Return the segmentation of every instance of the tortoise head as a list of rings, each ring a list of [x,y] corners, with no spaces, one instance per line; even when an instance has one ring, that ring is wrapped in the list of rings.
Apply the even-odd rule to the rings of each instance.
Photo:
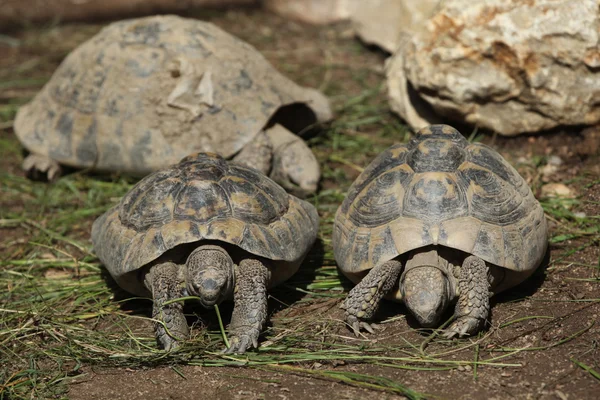
[[[437,325],[439,321],[450,301],[451,297],[450,282],[444,273],[435,265],[420,264],[412,265],[408,265],[400,280],[400,288],[403,300],[406,306],[423,327],[433,327]]]
[[[230,295],[233,288],[234,272],[234,265],[232,259],[224,249],[218,246],[212,245],[202,245],[191,252],[186,262],[186,273],[185,278],[187,291],[189,295],[198,296],[202,305],[207,308],[211,307],[219,303]]]

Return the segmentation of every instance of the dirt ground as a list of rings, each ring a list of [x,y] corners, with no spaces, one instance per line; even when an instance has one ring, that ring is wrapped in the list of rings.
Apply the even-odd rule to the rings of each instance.
[[[533,136],[510,138],[483,135],[478,138],[496,149],[520,171],[540,198],[545,183],[564,183],[573,193],[569,199],[547,199],[543,202],[551,230],[549,261],[527,282],[493,299],[491,326],[477,337],[451,341],[439,340],[420,330],[401,305],[385,302],[377,319],[383,321],[375,334],[355,339],[343,322],[343,312],[338,306],[344,296],[339,290],[329,297],[324,290],[289,290],[297,287],[310,288],[311,271],[324,267],[334,271],[329,236],[332,219],[340,197],[367,163],[390,143],[407,140],[407,131],[386,107],[383,66],[386,54],[359,44],[344,24],[327,27],[314,27],[293,23],[259,11],[223,11],[200,15],[257,47],[278,69],[300,84],[320,88],[331,98],[338,119],[321,135],[310,142],[323,166],[322,193],[313,200],[318,203],[323,225],[319,243],[303,267],[306,275],[273,292],[269,332],[262,340],[259,353],[274,354],[274,361],[244,364],[243,357],[235,359],[239,366],[211,366],[207,362],[167,359],[140,366],[120,366],[115,357],[73,365],[67,362],[57,368],[69,371],[60,382],[53,382],[56,392],[29,392],[21,398],[122,399],[333,399],[418,397],[453,399],[597,399],[600,395],[600,257],[598,227],[600,212],[600,134],[595,130],[569,129]],[[16,106],[33,96],[69,51],[98,31],[99,24],[54,24],[10,31],[0,38],[0,140],[2,144],[1,170],[4,177],[0,200],[0,221],[37,217],[43,226],[45,215],[39,213],[36,193],[44,192],[43,183],[32,183],[33,190],[22,188],[21,150],[10,125]],[[6,275],[16,265],[12,260],[27,256],[27,243],[35,239],[33,231],[7,223],[0,225],[0,272]],[[9,375],[28,366],[28,355],[8,351],[10,335],[0,336],[3,363],[10,366],[4,373],[0,398],[19,398]],[[60,235],[87,242],[91,223],[101,212],[92,210],[80,223]],[[286,359],[286,349],[292,337],[299,342],[293,351],[305,345],[311,356]],[[132,329],[151,337],[152,327],[148,320],[136,320]],[[81,326],[101,333],[110,315]],[[5,312],[17,300],[6,295],[1,306]],[[547,166],[552,155],[560,158],[561,163],[551,171]],[[214,317],[205,312],[200,314],[213,329]],[[97,183],[101,178],[80,177]],[[312,357],[329,351],[327,357]]]

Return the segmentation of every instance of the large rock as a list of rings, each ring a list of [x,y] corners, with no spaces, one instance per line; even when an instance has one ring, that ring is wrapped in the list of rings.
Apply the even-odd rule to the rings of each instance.
[[[401,42],[423,26],[424,21],[430,17],[435,9],[439,4],[440,0],[344,0],[264,0],[263,4],[268,9],[286,18],[313,24],[326,24],[344,20],[351,20],[355,33],[366,43],[376,45],[390,53],[394,52]]]
[[[598,0],[485,0],[476,2],[469,0],[448,0],[443,2],[440,9],[410,41],[401,47],[387,64],[388,88],[391,107],[415,129],[446,119],[473,124],[508,136],[553,128],[560,125],[597,124],[600,120],[600,61],[599,40],[600,30]]]
[[[368,1],[355,1],[350,16],[357,35],[366,43],[376,45],[390,53],[394,52],[400,44],[410,38],[416,32],[422,29],[426,20],[430,18],[441,0],[370,0]]]
[[[312,24],[326,24],[350,18],[352,8],[357,0],[263,0],[263,4],[265,8],[286,18]]]

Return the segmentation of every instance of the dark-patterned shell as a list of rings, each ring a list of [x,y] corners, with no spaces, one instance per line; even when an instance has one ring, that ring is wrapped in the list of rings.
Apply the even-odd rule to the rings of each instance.
[[[132,293],[143,294],[145,290],[133,272],[155,260],[167,251],[179,245],[202,240],[217,240],[238,246],[246,251],[282,263],[275,263],[280,269],[297,267],[316,239],[319,220],[316,210],[311,204],[286,193],[280,186],[255,170],[227,162],[216,154],[200,153],[184,158],[179,164],[152,174],[143,179],[126,194],[119,203],[96,220],[92,228],[92,239],[96,254],[121,286]]]
[[[355,280],[360,278],[366,270],[411,250],[432,244],[445,246],[472,254],[498,266],[519,272],[532,271],[541,263],[547,244],[547,226],[542,208],[521,176],[497,152],[482,144],[469,144],[458,131],[448,125],[434,125],[421,130],[407,145],[394,145],[377,157],[353,183],[345,200],[336,213],[333,236],[335,258],[342,271]]]
[[[50,80],[31,102],[20,108],[15,121],[15,131],[19,139],[29,151],[52,158],[62,164],[105,171],[119,171],[144,176],[151,172],[175,163],[188,154],[195,152],[216,152],[229,159],[254,138],[281,107],[292,104],[302,104],[312,111],[318,120],[330,119],[331,113],[327,99],[316,90],[300,87],[282,75],[253,47],[210,23],[171,15],[124,20],[112,23],[70,53],[61,64]]]

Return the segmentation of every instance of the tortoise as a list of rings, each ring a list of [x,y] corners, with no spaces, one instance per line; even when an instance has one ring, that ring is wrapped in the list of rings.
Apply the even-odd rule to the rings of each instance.
[[[547,247],[547,226],[543,210],[523,178],[500,154],[484,144],[469,144],[457,130],[447,125],[433,125],[422,129],[406,144],[393,145],[377,157],[361,174],[351,186],[345,199],[336,212],[332,239],[335,258],[342,272],[356,284],[342,304],[347,322],[357,336],[362,329],[373,333],[372,326],[366,321],[373,318],[382,297],[402,302],[421,325],[428,328],[437,326],[447,307],[456,301],[453,321],[443,333],[446,338],[474,334],[484,327],[490,312],[490,296],[520,283],[532,274],[542,261]]]
[[[156,336],[159,346],[167,350],[176,349],[189,332],[181,302],[164,303],[185,296],[198,296],[201,304],[207,308],[233,297],[234,309],[229,327],[230,345],[226,352],[242,353],[252,346],[257,347],[258,338],[267,317],[267,288],[283,282],[296,272],[316,238],[319,222],[318,215],[313,205],[289,194],[272,180],[254,169],[228,162],[217,154],[199,153],[185,158],[178,164],[151,174],[141,180],[112,208],[97,219],[92,226],[92,241],[96,254],[120,287],[138,296],[152,296]]]
[[[61,165],[142,176],[175,163],[185,156],[197,152],[214,152],[258,169],[272,177],[287,189],[307,194],[315,191],[320,174],[319,166],[311,150],[299,136],[316,122],[331,119],[331,111],[327,98],[316,90],[300,87],[279,73],[255,48],[207,22],[173,16],[154,16],[116,22],[109,25],[69,54],[48,82],[32,101],[19,109],[15,122],[15,134],[31,154],[23,161],[23,168],[33,177],[55,179],[61,174]]]

